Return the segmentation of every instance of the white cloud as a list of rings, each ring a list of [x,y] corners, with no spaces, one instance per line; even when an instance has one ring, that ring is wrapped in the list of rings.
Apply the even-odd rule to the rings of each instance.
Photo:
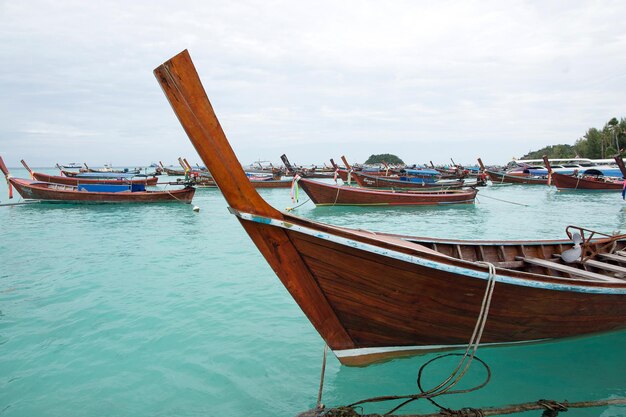
[[[497,1],[363,1],[302,3],[275,1],[212,2],[198,1],[93,2],[41,0],[0,4],[0,60],[0,146],[7,162],[27,158],[37,165],[53,164],[52,156],[98,164],[106,162],[134,165],[161,159],[171,161],[181,154],[196,157],[151,73],[153,68],[184,48],[188,48],[225,129],[244,164],[259,158],[277,161],[280,153],[294,154],[300,163],[325,161],[341,152],[359,161],[376,152],[402,152],[404,159],[447,161],[450,157],[471,162],[478,151],[489,161],[500,162],[548,144],[573,142],[592,126],[601,127],[611,116],[623,117],[624,92],[620,87],[626,77],[626,32],[621,21],[626,5],[618,1],[501,2]]]

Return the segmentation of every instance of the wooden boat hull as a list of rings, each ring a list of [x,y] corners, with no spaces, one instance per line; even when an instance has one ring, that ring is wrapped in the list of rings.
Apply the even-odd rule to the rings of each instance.
[[[157,184],[158,179],[157,177],[153,177],[142,179],[131,179],[127,180],[109,179],[96,179],[72,177],[56,176],[47,174],[32,172],[32,175],[35,180],[43,182],[49,182],[59,184],[71,185],[75,186],[79,184],[126,184],[130,183],[135,184],[144,184],[149,186],[153,186]]]
[[[346,348],[327,331],[320,333],[344,365],[365,365],[379,360],[464,346],[470,338],[480,307],[488,276],[487,272],[467,262],[448,263],[435,255],[426,256],[422,253],[377,249],[368,246],[368,239],[355,240],[353,235],[344,237],[310,228],[299,219],[290,217],[281,221],[238,214],[248,233],[266,235],[272,227],[284,231],[297,252],[301,254],[304,264],[353,343],[353,347]],[[626,327],[626,284],[618,289],[602,288],[601,283],[593,289],[564,279],[541,283],[532,279],[533,274],[498,271],[494,294],[482,340],[484,344],[494,345],[528,343],[615,330]],[[525,244],[495,243],[483,250],[494,253],[502,246],[506,252],[532,251],[546,251],[546,245],[568,245],[570,241],[547,242]],[[460,244],[462,252],[478,251],[477,244]],[[308,316],[316,306],[301,301],[300,306]],[[286,284],[294,285],[280,269],[277,273]]]
[[[477,192],[476,190],[420,192],[413,191],[407,192],[397,192],[358,188],[354,187],[333,185],[305,179],[300,179],[298,184],[307,194],[315,205],[430,205],[453,204],[463,204],[474,203]]]
[[[250,180],[250,183],[256,188],[290,188],[292,184],[292,180],[264,180],[260,181]]]
[[[172,169],[166,167],[162,167],[163,171],[169,176],[183,176],[185,175],[185,171]]]
[[[427,189],[443,189],[460,188],[464,186],[464,181],[454,181],[443,184],[439,182],[432,183],[407,181],[401,180],[397,177],[373,176],[353,171],[352,176],[359,186],[369,188],[385,188],[422,190]]]
[[[26,199],[32,199],[50,202],[95,203],[142,203],[175,202],[190,204],[195,192],[195,188],[189,187],[181,189],[166,191],[117,192],[98,192],[76,191],[74,187],[56,184],[37,182],[22,179],[12,178],[9,180],[21,196]]]
[[[587,259],[584,267],[559,263],[557,255],[572,247],[571,240],[549,241],[469,242],[376,233],[327,225],[279,212],[262,199],[247,180],[211,106],[188,53],[184,51],[155,70],[155,74],[178,118],[202,159],[214,176],[230,208],[291,295],[329,346],[344,364],[359,365],[422,351],[458,348],[469,341],[482,305],[483,296],[490,280],[496,282],[481,343],[494,345],[529,342],[586,335],[626,328],[626,280],[622,279],[626,256],[620,255],[626,246],[626,235],[608,236],[600,240],[586,239],[583,254],[611,255],[613,264]],[[599,272],[605,268],[619,273]]]
[[[498,172],[486,170],[484,172],[487,174],[493,183],[508,183],[515,184],[538,185],[548,185],[548,179],[522,175],[510,175],[502,172]]]
[[[623,181],[606,181],[597,179],[593,177],[588,178],[584,177],[578,177],[556,173],[557,172],[552,172],[551,176],[552,182],[559,190],[585,190],[608,191],[622,191],[623,187]]]

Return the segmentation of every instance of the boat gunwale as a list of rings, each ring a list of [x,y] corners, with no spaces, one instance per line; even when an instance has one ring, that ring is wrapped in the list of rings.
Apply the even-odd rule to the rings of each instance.
[[[453,271],[449,272],[486,280],[489,276],[486,264],[480,264],[476,262],[457,258],[441,253],[415,242],[410,241],[408,236],[372,232],[364,230],[346,228],[319,223],[303,218],[289,214],[285,214],[283,219],[271,218],[259,214],[247,213],[229,207],[229,211],[240,219],[274,226],[287,230],[297,231],[318,238],[335,242],[343,240],[340,244],[387,256],[386,251],[391,251],[401,255],[391,257],[396,259],[408,257],[425,259],[429,266],[439,270],[456,269],[463,269],[469,272]],[[496,280],[505,283],[530,287],[537,287],[552,290],[597,293],[604,293],[603,289],[609,289],[606,294],[626,294],[626,281],[594,281],[589,279],[551,276],[524,271],[520,271],[496,266],[496,272],[501,278]],[[557,245],[562,244],[572,245],[571,240],[543,240],[528,242],[528,247],[532,244],[538,245],[549,244]],[[439,239],[435,242],[455,244],[463,244],[464,241]],[[477,246],[491,244],[500,245],[498,241],[486,241],[473,244]],[[526,241],[505,241],[512,246],[519,244],[526,244]],[[385,237],[398,240],[398,242],[379,239]],[[372,251],[373,248],[384,248],[385,251]],[[433,262],[444,266],[446,267],[434,267]],[[399,244],[403,242],[409,243],[415,247]],[[420,264],[420,262],[407,261],[413,264]],[[368,236],[362,233],[373,234]]]

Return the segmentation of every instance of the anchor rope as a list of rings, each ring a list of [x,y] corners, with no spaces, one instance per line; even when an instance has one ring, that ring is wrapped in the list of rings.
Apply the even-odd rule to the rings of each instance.
[[[479,261],[475,264],[487,266],[489,273],[486,287],[475,326],[464,354],[448,354],[436,357],[427,362],[421,366],[418,374],[417,383],[421,392],[418,394],[399,396],[387,396],[375,397],[358,401],[347,406],[349,408],[366,403],[387,401],[392,400],[404,399],[406,400],[385,414],[391,414],[410,403],[424,397],[443,410],[449,410],[441,406],[432,400],[432,398],[443,395],[471,392],[479,389],[483,387],[489,382],[491,375],[488,365],[477,357],[476,353],[482,337],[487,320],[496,281],[496,268],[493,264],[488,262]],[[423,390],[421,383],[423,372],[426,367],[436,361],[449,356],[463,356],[456,367],[450,375],[438,385],[428,390]],[[487,377],[484,382],[474,387],[463,390],[452,390],[462,379],[468,371],[474,359],[482,364],[487,370]]]
[[[495,200],[512,204],[517,205],[523,206],[525,207],[529,207],[529,205],[524,204],[498,198],[492,197],[482,194],[481,197],[489,198]]]
[[[286,211],[291,211],[295,209],[300,207],[310,201],[310,198],[308,198],[308,199],[301,203],[296,206],[292,207],[288,207],[287,206]]]

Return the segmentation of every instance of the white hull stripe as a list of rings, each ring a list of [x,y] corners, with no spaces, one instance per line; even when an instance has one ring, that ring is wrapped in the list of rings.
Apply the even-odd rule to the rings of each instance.
[[[457,345],[437,345],[415,346],[376,347],[338,350],[333,350],[334,354],[339,358],[356,357],[368,355],[383,354],[398,352],[429,351],[447,350],[454,349],[466,348],[468,344],[459,344]],[[551,339],[537,339],[537,340],[490,343],[481,343],[481,347],[490,346],[510,345],[543,342]]]
[[[344,246],[350,247],[394,259],[428,268],[484,280],[489,280],[489,272],[476,270],[447,264],[392,250],[323,232],[283,221],[241,212],[230,209],[233,214],[242,219],[250,221],[274,226],[308,235]],[[556,283],[517,278],[512,276],[497,274],[495,280],[498,282],[513,285],[551,290],[585,293],[619,295],[626,295],[626,288],[596,287],[566,283]]]

